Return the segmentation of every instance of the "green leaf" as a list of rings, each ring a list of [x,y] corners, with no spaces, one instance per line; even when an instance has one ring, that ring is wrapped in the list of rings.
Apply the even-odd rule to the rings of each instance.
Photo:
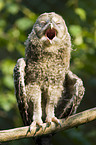
[[[6,25],[6,21],[2,19],[0,19],[0,27],[5,27]]]
[[[4,8],[5,4],[3,0],[0,0],[0,11]]]
[[[12,94],[14,93],[8,92],[4,93],[1,93],[0,96],[0,107],[6,111],[7,111],[11,110],[15,103],[16,103],[16,99],[14,95]]]
[[[3,78],[3,82],[6,87],[10,89],[12,89],[14,86],[13,80],[13,76],[11,75],[7,75]]]
[[[26,30],[30,27],[32,27],[33,23],[33,21],[28,18],[24,17],[25,18],[21,18],[16,21],[16,24],[18,28],[22,30]]]
[[[82,20],[86,20],[86,11],[84,9],[80,8],[76,8],[75,11],[76,14],[79,15],[80,19]]]
[[[83,39],[82,36],[79,36],[75,38],[74,43],[76,45],[81,45],[83,43]]]
[[[0,65],[1,70],[3,74],[8,75],[8,74],[11,75],[13,74],[13,69],[15,65],[14,61],[13,61],[10,59],[6,59],[2,61]]]
[[[69,28],[69,30],[73,36],[81,35],[82,31],[82,28],[78,25],[71,25]]]
[[[12,4],[10,3],[7,8],[7,11],[12,14],[17,14],[19,10],[19,6],[16,4]]]

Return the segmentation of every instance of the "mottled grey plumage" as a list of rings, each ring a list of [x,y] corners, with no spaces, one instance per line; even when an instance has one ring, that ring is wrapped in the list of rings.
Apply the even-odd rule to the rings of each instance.
[[[83,84],[81,79],[71,72],[69,67],[70,65],[71,40],[71,39],[64,21],[62,17],[52,12],[53,13],[45,13],[39,16],[36,22],[33,27],[32,32],[30,33],[26,42],[26,47],[25,58],[22,58],[18,60],[16,65],[14,69],[14,77],[15,91],[17,99],[18,105],[23,121],[25,125],[29,125],[33,122],[38,123],[36,124],[42,125],[43,122],[49,122],[53,121],[57,123],[59,123],[58,119],[56,118],[61,118],[66,117],[76,112],[77,108],[81,101],[84,94],[84,89]]]

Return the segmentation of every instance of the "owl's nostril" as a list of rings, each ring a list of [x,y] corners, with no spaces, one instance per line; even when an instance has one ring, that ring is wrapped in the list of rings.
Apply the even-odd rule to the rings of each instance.
[[[46,33],[45,34],[51,41],[56,35],[56,30],[54,29],[47,29]]]

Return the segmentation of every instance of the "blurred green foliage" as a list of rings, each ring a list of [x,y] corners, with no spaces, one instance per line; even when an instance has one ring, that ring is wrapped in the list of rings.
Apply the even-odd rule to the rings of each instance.
[[[5,129],[21,126],[23,126],[19,112],[17,106],[16,99],[14,94],[13,73],[13,69],[15,65],[18,58],[24,57],[25,53],[24,43],[28,35],[31,31],[33,25],[37,18],[40,13],[54,11],[62,15],[65,20],[69,30],[72,40],[72,49],[71,70],[83,79],[85,84],[86,92],[85,98],[83,100],[81,106],[81,110],[87,109],[95,106],[96,98],[95,99],[96,81],[96,0],[63,0],[65,1],[59,0],[44,0],[46,1],[40,0],[0,0],[0,130]],[[84,126],[78,129],[74,129],[64,132],[57,134],[53,137],[53,144],[61,144],[64,142],[70,145],[74,145],[78,144],[83,145],[96,145],[96,132],[94,126],[94,121],[93,124]],[[9,142],[3,144],[18,145],[22,143],[24,144],[32,144],[32,139],[21,139],[23,140]],[[87,132],[91,129],[90,133]]]

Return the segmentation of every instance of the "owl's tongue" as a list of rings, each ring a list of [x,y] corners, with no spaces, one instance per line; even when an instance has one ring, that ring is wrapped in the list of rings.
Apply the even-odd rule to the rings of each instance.
[[[51,41],[56,35],[56,30],[54,29],[49,29],[51,28],[47,29],[47,30],[45,34]]]

